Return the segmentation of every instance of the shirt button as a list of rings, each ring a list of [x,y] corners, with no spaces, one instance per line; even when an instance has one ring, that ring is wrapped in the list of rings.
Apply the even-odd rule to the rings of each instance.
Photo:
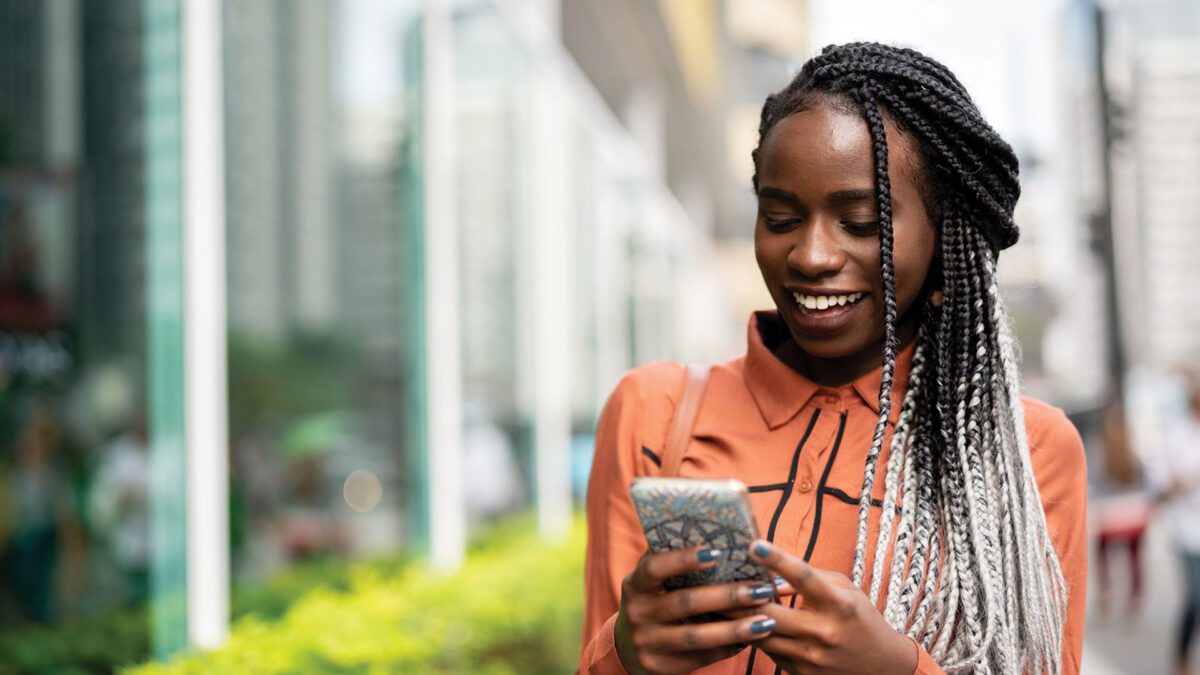
[[[805,479],[800,482],[798,486],[798,490],[803,493],[809,492],[812,488],[812,484],[809,480]]]
[[[825,397],[825,402],[831,405],[837,405],[839,402],[839,398],[834,395],[830,395]]]

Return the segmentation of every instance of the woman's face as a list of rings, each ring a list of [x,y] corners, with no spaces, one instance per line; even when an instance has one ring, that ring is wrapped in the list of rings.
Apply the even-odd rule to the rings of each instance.
[[[823,384],[841,384],[859,377],[880,365],[883,333],[883,299],[871,137],[865,120],[825,103],[778,121],[763,140],[759,158],[758,214],[755,231],[756,256],[762,275],[784,322],[802,353],[791,364]],[[915,146],[885,118],[893,215],[895,284],[898,316],[904,317],[920,293],[937,247],[937,236],[924,207],[916,180],[920,165]],[[911,319],[897,327],[901,342],[911,339],[913,328]]]

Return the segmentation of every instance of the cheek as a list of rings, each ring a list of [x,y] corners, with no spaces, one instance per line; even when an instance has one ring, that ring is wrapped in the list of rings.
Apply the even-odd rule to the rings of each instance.
[[[754,240],[754,248],[756,261],[761,272],[765,275],[770,274],[780,255],[780,246],[779,242],[768,236],[764,236],[761,232],[761,228],[756,228],[756,234]]]
[[[932,247],[911,247],[908,251],[896,251],[895,265],[898,299],[907,304],[912,302],[922,287],[931,268],[933,254]]]

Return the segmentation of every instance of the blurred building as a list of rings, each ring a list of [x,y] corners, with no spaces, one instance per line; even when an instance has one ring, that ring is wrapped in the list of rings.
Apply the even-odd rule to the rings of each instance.
[[[562,41],[612,111],[619,117],[701,231],[713,238],[712,263],[720,272],[721,292],[728,300],[729,315],[719,319],[730,326],[734,336],[718,356],[726,359],[738,353],[744,340],[744,324],[751,310],[771,307],[771,301],[762,284],[751,246],[756,208],[750,184],[752,172],[751,151],[755,148],[761,107],[767,95],[784,87],[811,50],[807,0],[660,0],[656,3],[634,2],[596,3],[579,0],[562,0]],[[705,311],[699,303],[692,311]]]
[[[16,0],[0,3],[0,105],[0,483],[0,513],[42,514],[41,536],[59,542],[37,562],[41,577],[37,582],[5,577],[0,584],[0,627],[30,619],[55,621],[110,608],[138,590],[123,582],[111,553],[116,538],[85,506],[107,440],[134,427],[145,403],[147,328],[145,71],[143,3],[136,0],[90,3],[61,0],[30,2]],[[32,519],[0,527],[0,568],[9,571],[29,562],[27,540],[38,529]],[[29,434],[39,429],[41,477],[25,478]],[[22,488],[21,498],[12,489],[31,480],[65,489]]]
[[[74,343],[100,361],[142,348],[144,269],[142,258],[127,249],[126,243],[141,237],[143,205],[135,190],[142,180],[140,9],[138,2],[116,2],[99,5],[61,2],[13,2],[0,5],[3,52],[0,56],[0,76],[6,95],[0,106],[0,154],[7,205],[23,213],[22,225],[9,224],[10,237],[23,237],[37,259],[25,271],[53,308],[54,319],[34,320],[36,330],[70,327]],[[9,256],[20,243],[10,240],[6,251]]]
[[[141,40],[143,29],[142,4],[132,0],[102,3],[44,2],[45,12],[67,23],[60,30],[63,51],[54,60],[80,59],[78,63],[60,70],[51,65],[47,70],[55,86],[63,87],[62,77],[76,68],[80,68],[82,127],[71,130],[82,142],[79,176],[80,192],[77,249],[79,268],[77,286],[81,350],[94,345],[98,351],[93,357],[113,357],[144,350],[146,273],[144,255],[129,243],[144,240],[146,203],[139,191],[144,184],[144,53]],[[76,52],[68,44],[82,36],[82,50]],[[71,118],[70,112],[50,113],[47,118]],[[73,102],[64,100],[64,110],[70,110]]]
[[[329,329],[337,317],[339,241],[334,226],[333,118],[332,79],[332,6],[327,2],[299,3],[258,0],[225,5],[227,216],[227,262],[230,288],[228,310],[231,329],[275,342],[281,341],[288,329],[315,332]]]
[[[0,486],[21,480],[17,447],[25,438],[53,439],[53,447],[36,449],[61,490],[36,494],[19,510],[0,504],[0,556],[15,556],[26,533],[83,536],[77,559],[40,559],[36,603],[13,576],[0,585],[0,629],[34,618],[54,623],[145,598],[154,609],[146,633],[160,656],[182,647],[186,635],[222,635],[220,621],[182,620],[185,608],[220,607],[220,586],[180,606],[186,576],[204,573],[183,548],[225,550],[198,542],[188,513],[215,513],[226,493],[202,494],[186,481],[188,460],[229,456],[227,533],[234,585],[315,555],[352,555],[411,547],[461,553],[468,530],[513,510],[537,508],[545,533],[561,532],[572,508],[570,480],[605,398],[621,374],[637,363],[660,359],[710,361],[734,356],[747,316],[725,290],[713,237],[749,233],[747,145],[730,167],[729,137],[744,145],[764,91],[783,82],[790,49],[747,21],[727,28],[740,7],[798,7],[794,2],[664,2],[340,0],[224,2],[219,21],[198,33],[192,0],[0,1],[0,162]],[[194,270],[208,262],[188,234],[224,226],[226,324],[227,351],[184,339],[201,320]],[[220,120],[206,119],[195,69],[204,39],[219,40]],[[117,463],[139,509],[136,519],[93,495]],[[204,387],[189,361],[198,352],[227,355],[228,386]],[[123,569],[116,530],[152,528],[137,569]],[[220,175],[225,207],[207,215],[192,200],[198,183]],[[218,138],[217,166],[196,167],[196,121]],[[437,473],[446,457],[459,462],[457,473]],[[197,421],[197,396],[215,416]],[[453,243],[431,259],[429,241]],[[10,513],[40,513],[12,527]],[[75,524],[57,533],[45,524]]]
[[[1108,80],[1115,118],[1115,132],[1111,152],[1114,242],[1117,253],[1115,265],[1123,320],[1121,327],[1129,365],[1160,369],[1193,368],[1200,353],[1200,285],[1195,283],[1195,263],[1200,257],[1200,103],[1200,6],[1186,0],[1166,0],[1151,2],[1104,2],[1107,29],[1105,34]]]

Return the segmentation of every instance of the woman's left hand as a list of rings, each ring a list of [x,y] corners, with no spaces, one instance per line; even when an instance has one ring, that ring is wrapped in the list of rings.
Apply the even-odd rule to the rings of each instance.
[[[764,651],[785,671],[791,673],[857,673],[913,675],[918,661],[917,645],[890,626],[864,593],[840,573],[817,569],[763,540],[751,543],[750,550],[752,557],[785,579],[798,595],[795,609],[777,604],[768,604],[755,610],[776,620],[776,627],[770,636],[755,644]]]

